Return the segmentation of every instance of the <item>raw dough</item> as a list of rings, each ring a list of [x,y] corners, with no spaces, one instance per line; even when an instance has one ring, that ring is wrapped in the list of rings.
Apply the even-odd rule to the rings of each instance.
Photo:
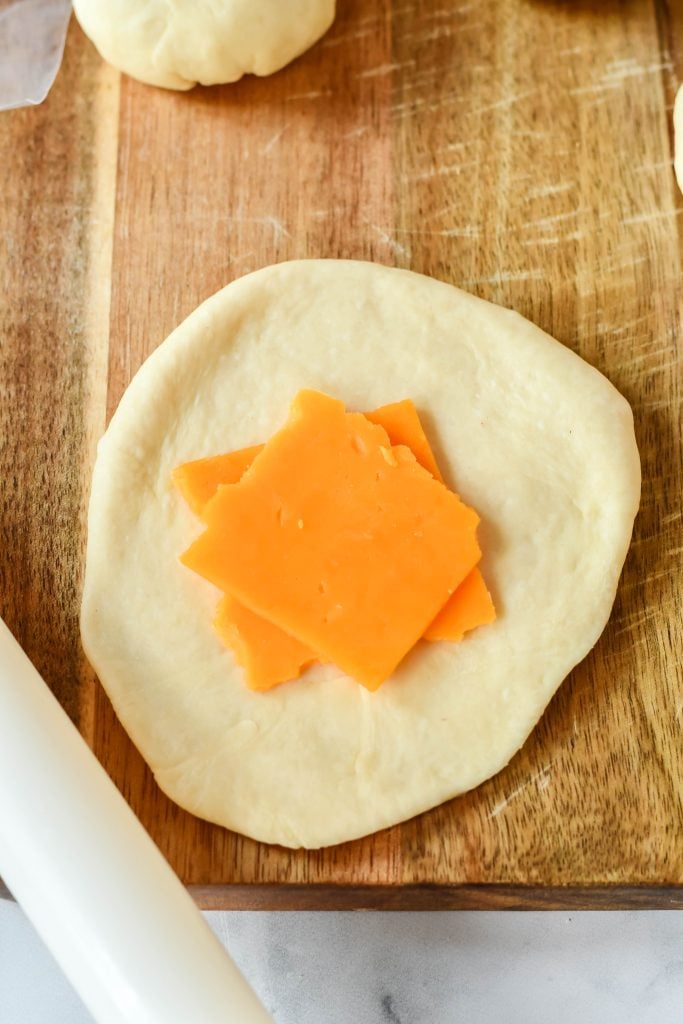
[[[673,114],[674,138],[674,169],[679,188],[683,193],[683,86],[680,86],[675,99]]]
[[[128,75],[147,83],[172,89],[188,90],[198,83],[207,85],[237,81],[244,74],[268,75],[278,70],[302,53],[324,34],[334,19],[336,0],[212,0],[74,0],[74,10],[81,25],[104,59]]]
[[[597,640],[609,616],[639,500],[640,471],[630,406],[600,373],[519,315],[417,274],[360,262],[300,261],[269,267],[233,283],[200,306],[146,362],[132,381],[100,445],[92,485],[82,627],[84,646],[123,723],[169,797],[198,815],[264,841],[313,848],[347,840],[399,822],[481,783],[502,768],[525,741],[560,682]],[[410,395],[419,407],[447,482],[480,512],[484,575],[493,592],[499,619],[458,644],[421,644],[376,694],[327,666],[263,695],[247,691],[231,656],[217,641],[211,623],[219,593],[180,564],[177,557],[202,528],[170,483],[171,470],[181,462],[263,441],[285,420],[291,398],[304,386],[339,396],[353,410],[369,409]]]

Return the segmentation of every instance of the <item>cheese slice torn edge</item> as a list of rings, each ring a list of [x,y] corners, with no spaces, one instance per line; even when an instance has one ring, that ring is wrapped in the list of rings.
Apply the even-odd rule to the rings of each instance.
[[[481,625],[491,624],[496,618],[495,607],[480,570],[475,568],[466,577],[423,634],[424,639],[432,642],[444,640],[458,643],[466,633]]]
[[[213,626],[221,642],[231,649],[238,663],[243,668],[246,684],[252,690],[264,692],[282,683],[299,677],[303,671],[318,660],[318,654],[271,623],[247,609],[232,597],[224,595],[218,606]],[[200,516],[220,484],[237,483],[262,448],[261,444],[185,463],[173,470],[172,479],[193,511]],[[458,587],[425,632],[423,638],[432,642],[459,642],[467,632],[496,620],[496,614],[492,599],[479,569],[475,568]],[[392,445],[403,444],[410,448],[419,463],[437,479],[444,481],[414,403],[409,398],[377,408],[364,414],[369,421],[384,427]]]
[[[182,464],[173,470],[171,478],[173,483],[180,492],[191,509],[197,516],[202,517],[203,511],[221,484],[237,483],[263,448],[263,443],[207,458],[196,460]]]
[[[264,618],[252,612],[234,598],[226,594],[218,603],[213,625],[216,632],[223,643],[231,649],[238,664],[242,667],[248,687],[255,691],[264,692],[281,683],[297,678],[303,670],[320,659],[316,652]]]
[[[220,486],[203,513],[209,527],[182,556],[183,563],[332,662],[371,690],[380,685],[392,672],[481,556],[476,539],[477,514],[418,464],[409,448],[391,445],[386,431],[359,414],[346,412],[342,403],[318,392],[304,390],[295,398],[287,424],[266,444],[238,484]]]

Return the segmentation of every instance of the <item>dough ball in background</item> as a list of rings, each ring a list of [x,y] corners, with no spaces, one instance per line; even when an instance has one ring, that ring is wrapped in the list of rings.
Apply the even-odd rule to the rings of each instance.
[[[678,90],[675,101],[673,115],[674,137],[674,168],[677,181],[680,189],[683,193],[683,85]]]
[[[263,76],[279,70],[306,50],[326,32],[334,18],[336,0],[180,0],[74,0],[74,11],[83,29],[106,61],[132,77],[149,84],[177,90],[187,90],[198,84],[208,85],[235,82],[247,73]]]

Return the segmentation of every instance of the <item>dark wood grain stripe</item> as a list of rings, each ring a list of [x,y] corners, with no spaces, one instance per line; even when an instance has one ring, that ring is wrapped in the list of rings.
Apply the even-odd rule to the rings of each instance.
[[[63,65],[48,101],[39,107],[0,115],[0,482],[0,613],[74,721],[89,735],[92,677],[82,655],[77,624],[83,563],[85,508],[96,435],[103,420],[102,350],[106,352],[111,243],[111,221],[106,204],[113,210],[111,159],[116,143],[116,125],[106,125],[107,114],[115,105],[116,75],[102,65],[73,24]]]
[[[683,909],[683,887],[648,886],[574,887],[535,887],[491,885],[473,886],[437,886],[425,884],[402,886],[325,886],[267,885],[190,887],[189,891],[202,910],[322,910],[381,911],[523,910],[616,910],[645,909],[666,910]]]

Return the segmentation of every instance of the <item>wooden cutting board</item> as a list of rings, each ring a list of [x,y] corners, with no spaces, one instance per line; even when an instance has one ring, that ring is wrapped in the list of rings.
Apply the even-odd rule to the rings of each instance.
[[[336,25],[313,50],[272,78],[177,94],[142,86],[106,67],[75,24],[71,26],[63,68],[49,100],[39,108],[0,115],[0,480],[0,611],[173,866],[205,907],[432,907],[681,905],[683,889],[683,706],[680,586],[681,527],[679,310],[681,301],[680,197],[672,173],[671,106],[683,65],[683,5],[656,0],[587,1],[489,0],[451,5],[435,0],[340,0]],[[83,565],[85,510],[96,441],[139,364],[200,301],[236,277],[271,262],[300,257],[366,258],[430,274],[520,311],[606,373],[633,405],[643,466],[642,506],[611,622],[594,651],[565,682],[525,747],[503,772],[473,792],[402,825],[353,843],[309,854],[265,846],[200,821],[167,801],[123,731],[79,647],[77,620]]]

